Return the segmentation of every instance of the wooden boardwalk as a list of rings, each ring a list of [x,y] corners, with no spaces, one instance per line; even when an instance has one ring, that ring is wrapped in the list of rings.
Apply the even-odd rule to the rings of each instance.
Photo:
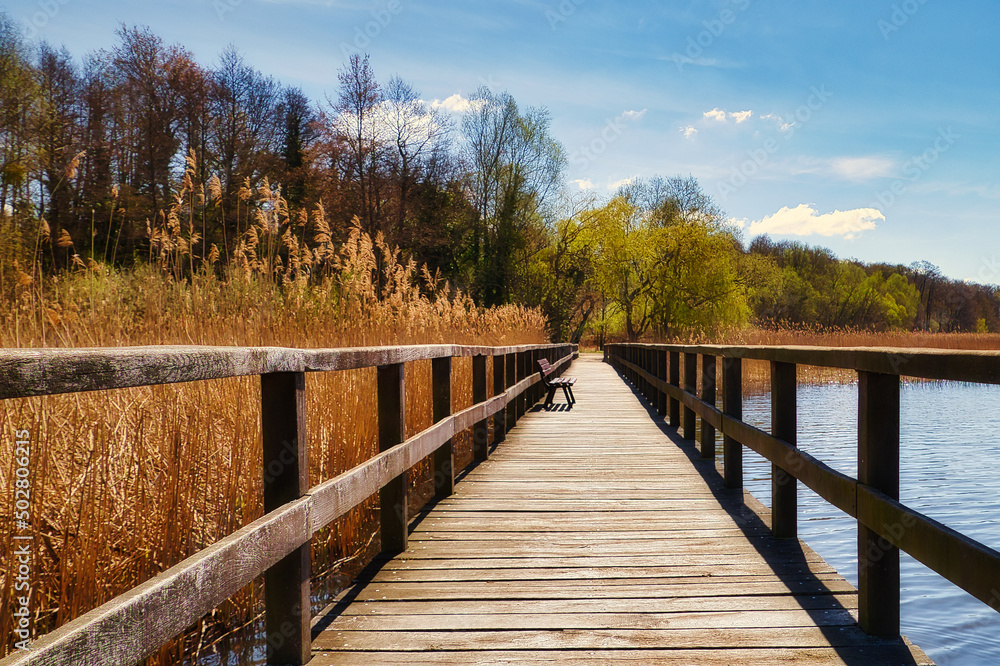
[[[700,461],[693,442],[685,442],[651,413],[626,383],[598,357],[584,356],[572,365],[578,403],[572,410],[531,411],[488,459],[465,475],[453,496],[417,517],[406,552],[391,560],[378,562],[314,624],[313,666],[336,664],[504,663],[641,664],[930,664],[923,652],[908,644],[871,639],[856,627],[856,590],[803,543],[773,540],[752,499],[745,505],[741,491],[724,490],[712,461]]]

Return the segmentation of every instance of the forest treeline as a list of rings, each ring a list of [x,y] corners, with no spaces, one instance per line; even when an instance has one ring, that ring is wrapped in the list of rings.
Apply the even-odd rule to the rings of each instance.
[[[946,331],[999,331],[997,288],[949,280],[932,264],[888,265],[841,260],[825,249],[760,237],[747,241],[692,177],[654,177],[630,182],[608,199],[571,195],[565,182],[566,152],[552,134],[547,110],[519,105],[510,94],[482,87],[450,109],[422,100],[419,91],[397,76],[381,81],[361,53],[339,65],[337,89],[318,101],[252,67],[234,46],[226,48],[212,67],[199,63],[186,48],[167,44],[148,28],[120,26],[114,46],[77,59],[64,49],[27,42],[12,19],[0,13],[0,286],[5,298],[17,298],[61,271],[131,270],[138,264],[156,264],[172,279],[183,280],[198,271],[224,278],[267,253],[264,275],[278,282],[316,280],[325,273],[324,253],[358,233],[401,251],[403,257],[485,306],[513,303],[542,308],[554,339],[695,335],[748,325]]]

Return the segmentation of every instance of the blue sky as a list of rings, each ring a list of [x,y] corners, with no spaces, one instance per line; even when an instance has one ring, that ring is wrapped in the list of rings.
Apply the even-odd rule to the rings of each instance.
[[[627,178],[691,173],[743,229],[746,240],[761,232],[829,247],[842,257],[899,263],[929,260],[953,278],[1000,284],[1000,8],[994,0],[799,1],[721,0],[700,2],[568,0],[417,1],[413,0],[160,0],[153,2],[93,0],[8,0],[0,5],[39,39],[66,46],[76,56],[113,45],[118,23],[148,25],[167,41],[188,47],[203,64],[213,64],[226,44],[234,43],[254,66],[320,101],[336,95],[336,76],[351,51],[367,51],[380,81],[399,73],[428,99],[456,107],[480,85],[509,90],[522,105],[548,107],[554,132],[569,152],[568,187],[606,195]]]

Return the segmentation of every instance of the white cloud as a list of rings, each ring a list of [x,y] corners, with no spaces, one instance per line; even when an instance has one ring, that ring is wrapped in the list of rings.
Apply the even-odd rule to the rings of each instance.
[[[726,112],[721,110],[717,108],[710,111],[704,112],[703,117],[713,119],[720,122],[726,122]]]
[[[841,236],[847,239],[855,238],[861,232],[875,229],[877,220],[884,221],[885,217],[878,209],[864,208],[844,211],[834,210],[833,212],[820,215],[811,204],[801,204],[794,208],[784,207],[774,214],[749,224],[749,231],[751,235],[767,234],[805,236],[813,235],[828,236]]]
[[[750,118],[753,114],[752,110],[745,110],[747,111],[736,112],[732,112],[728,115],[735,120],[737,124],[743,123]]]
[[[781,132],[787,132],[796,124],[793,122],[787,122],[780,116],[776,114],[770,114],[770,113],[759,117],[765,120],[775,120]]]
[[[621,187],[628,185],[632,183],[636,180],[635,176],[613,182],[609,186],[610,191],[617,191]]]
[[[619,116],[619,120],[622,120],[631,122],[635,122],[642,119],[646,113],[648,109],[642,109],[641,111],[629,110],[625,111]]]
[[[461,94],[456,93],[442,101],[436,99],[429,103],[432,108],[443,108],[454,113],[464,113],[475,108],[479,102],[473,102],[462,97]]]
[[[834,174],[847,180],[860,182],[876,178],[892,176],[895,171],[895,163],[890,159],[879,157],[843,157],[831,160],[830,167]]]
[[[687,126],[683,126],[678,129],[682,132],[685,138],[689,139],[699,132],[692,124]]]
[[[587,179],[576,179],[569,182],[576,185],[582,190],[588,190],[596,188],[591,180]]]

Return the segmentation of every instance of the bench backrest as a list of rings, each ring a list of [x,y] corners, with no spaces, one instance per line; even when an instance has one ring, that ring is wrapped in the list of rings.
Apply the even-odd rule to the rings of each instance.
[[[545,357],[537,360],[537,362],[540,369],[540,375],[543,385],[549,388],[550,384],[548,378],[550,374],[554,371],[554,369]]]

